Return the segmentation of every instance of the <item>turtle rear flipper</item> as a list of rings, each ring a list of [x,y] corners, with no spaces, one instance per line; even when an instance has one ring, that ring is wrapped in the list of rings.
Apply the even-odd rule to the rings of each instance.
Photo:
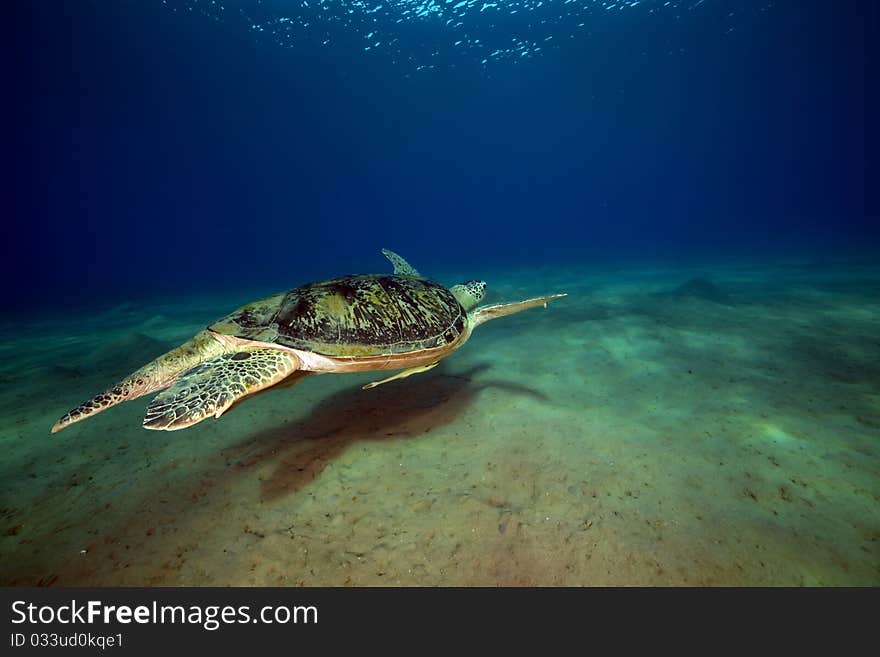
[[[202,330],[187,342],[155,359],[104,392],[84,402],[61,417],[52,428],[50,432],[55,433],[75,423],[79,422],[120,403],[138,398],[169,386],[180,373],[188,370],[199,363],[223,353],[226,348],[207,331]]]
[[[378,381],[375,381],[362,386],[362,389],[367,390],[391,381],[397,380],[408,377],[414,374],[429,371],[438,365],[439,361],[427,364],[405,369],[393,375]]]
[[[300,360],[291,352],[272,349],[256,349],[224,354],[202,363],[180,375],[173,385],[155,397],[147,408],[143,424],[144,428],[156,430],[179,430],[200,422],[209,416],[218,418],[239,399],[276,384],[298,369]]]

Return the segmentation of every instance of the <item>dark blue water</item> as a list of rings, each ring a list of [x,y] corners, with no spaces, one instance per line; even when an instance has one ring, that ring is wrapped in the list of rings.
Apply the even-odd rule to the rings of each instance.
[[[151,295],[219,290],[231,285],[265,285],[268,292],[334,274],[383,269],[378,250],[386,245],[410,257],[423,271],[474,262],[536,264],[665,258],[767,257],[800,252],[828,256],[875,251],[878,242],[876,45],[877,3],[736,1],[611,3],[565,1],[473,3],[453,11],[455,3],[229,2],[108,2],[16,2],[10,24],[13,50],[7,59],[7,156],[4,278],[11,301],[5,310],[88,306]]]

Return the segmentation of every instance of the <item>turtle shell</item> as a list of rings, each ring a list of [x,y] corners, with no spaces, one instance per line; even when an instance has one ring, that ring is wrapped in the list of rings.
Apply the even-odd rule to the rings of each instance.
[[[448,289],[438,283],[425,279],[392,275],[356,275],[310,284],[246,305],[207,328],[222,334],[280,345],[336,357],[352,357],[408,353],[452,343],[466,329],[467,313]]]

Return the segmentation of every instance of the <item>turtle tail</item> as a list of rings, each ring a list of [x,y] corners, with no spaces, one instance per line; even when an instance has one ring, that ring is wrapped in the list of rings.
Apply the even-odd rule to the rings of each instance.
[[[88,418],[122,402],[135,399],[170,386],[179,375],[202,362],[220,355],[227,350],[210,332],[203,330],[198,333],[189,341],[157,358],[128,376],[107,390],[84,402],[61,417],[52,428],[50,432],[55,433],[70,425]]]

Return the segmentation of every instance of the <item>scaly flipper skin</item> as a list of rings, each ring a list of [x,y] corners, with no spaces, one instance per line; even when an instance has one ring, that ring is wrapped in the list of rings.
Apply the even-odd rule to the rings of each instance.
[[[147,408],[143,426],[148,429],[159,430],[179,430],[200,422],[210,416],[218,418],[237,400],[273,385],[287,377],[299,368],[300,363],[296,355],[290,352],[271,349],[255,349],[225,354],[204,362],[180,375],[172,386],[155,397]]]
[[[382,380],[372,382],[362,386],[362,389],[367,390],[391,381],[408,377],[414,374],[429,371],[439,364],[439,361],[424,365],[422,365],[406,369]]]
[[[227,349],[207,331],[200,331],[191,340],[159,357],[128,376],[111,388],[87,401],[67,413],[52,427],[51,432],[55,433],[70,425],[88,418],[122,402],[134,399],[169,386],[179,374],[203,361],[224,353]]]
[[[548,302],[568,295],[564,293],[529,299],[519,302],[480,307],[474,311],[474,328],[487,321],[522,311],[527,309],[541,306],[546,308]]]
[[[382,251],[383,255],[391,262],[394,267],[394,274],[404,276],[408,276],[418,278],[422,277],[420,273],[401,256],[388,249],[383,248]]]

